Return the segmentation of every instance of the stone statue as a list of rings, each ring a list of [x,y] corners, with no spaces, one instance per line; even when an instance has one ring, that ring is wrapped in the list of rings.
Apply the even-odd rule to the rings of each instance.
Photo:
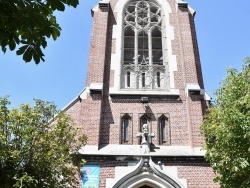
[[[141,137],[142,139],[141,143],[142,147],[142,151],[140,151],[144,154],[150,153],[150,144],[151,144],[150,142],[151,138],[155,136],[155,134],[153,133],[149,133],[148,130],[148,126],[147,124],[143,124],[142,128],[142,132],[138,133],[137,136],[137,137]]]

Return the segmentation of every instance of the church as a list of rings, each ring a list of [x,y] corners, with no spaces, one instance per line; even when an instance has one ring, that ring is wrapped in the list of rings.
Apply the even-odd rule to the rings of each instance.
[[[93,18],[93,23],[88,66],[88,72],[86,80],[86,88],[63,110],[72,117],[75,123],[81,127],[79,134],[86,134],[89,142],[79,150],[79,157],[87,161],[83,168],[82,187],[101,188],[218,188],[218,184],[213,183],[214,174],[212,169],[203,157],[205,153],[201,148],[204,139],[200,133],[200,128],[205,112],[209,108],[211,97],[205,92],[203,81],[194,21],[195,12],[188,3],[181,0],[101,0],[91,11]]]

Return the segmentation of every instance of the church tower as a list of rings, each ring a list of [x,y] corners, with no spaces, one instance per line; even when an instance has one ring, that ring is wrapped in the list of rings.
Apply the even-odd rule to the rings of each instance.
[[[200,134],[200,128],[204,114],[210,102],[210,96],[205,92],[203,81],[194,22],[195,11],[185,2],[178,0],[102,0],[92,9],[93,23],[86,87],[82,92],[64,111],[72,116],[76,124],[81,126],[80,134],[88,135],[88,143],[79,152],[79,157],[88,161],[83,169],[83,187],[118,188],[210,188],[218,187],[212,180],[214,176],[213,172],[209,165],[204,159],[204,153],[201,149],[203,138]],[[90,175],[91,167],[98,167],[98,176]]]

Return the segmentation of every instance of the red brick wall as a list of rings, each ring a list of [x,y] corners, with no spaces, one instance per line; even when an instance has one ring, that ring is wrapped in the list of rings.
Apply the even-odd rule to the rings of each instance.
[[[90,96],[86,99],[81,101],[79,100],[70,107],[69,108],[65,110],[65,113],[69,114],[72,118],[74,122],[79,129],[78,135],[85,134],[88,136],[88,143],[86,144],[93,145],[98,145],[99,139],[99,132],[100,116],[101,110],[100,112],[101,100],[100,95],[92,95],[90,98]]]
[[[93,24],[90,51],[87,77],[86,86],[89,87],[91,83],[103,83],[104,79],[106,61],[106,56],[107,54],[106,49],[106,45],[109,41],[107,36],[111,34],[107,30],[108,26],[109,12],[108,10],[105,9],[94,12]],[[93,145],[99,145],[99,133],[101,117],[102,103],[102,96],[98,94],[91,94],[93,95],[88,95],[87,99],[82,101],[81,114],[81,119],[79,123],[83,126],[82,127],[83,133],[88,136],[88,144]]]
[[[185,179],[187,182],[187,187],[190,188],[220,188],[219,184],[213,182],[213,178],[215,177],[214,173],[212,169],[207,163],[203,162],[204,163],[198,162],[187,162],[181,161],[183,162],[173,163],[167,163],[163,165],[168,166],[173,166],[177,167],[177,173],[178,179]],[[86,164],[91,165],[100,165],[101,169],[100,170],[100,188],[106,188],[106,178],[115,178],[115,167],[122,166],[126,167],[127,166],[127,162],[111,161],[90,161]]]
[[[107,31],[108,21],[108,16],[109,12],[105,10],[106,11],[102,11],[100,10],[95,12],[94,11],[93,25],[91,38],[90,51],[88,69],[87,79],[86,86],[90,86],[91,83],[102,83],[103,81],[104,70],[106,50]]]
[[[167,166],[177,166],[178,168],[178,178],[187,180],[187,187],[190,188],[218,188],[220,187],[219,184],[213,182],[215,175],[211,167],[206,163],[192,163],[185,162],[181,163],[174,163],[164,164]]]

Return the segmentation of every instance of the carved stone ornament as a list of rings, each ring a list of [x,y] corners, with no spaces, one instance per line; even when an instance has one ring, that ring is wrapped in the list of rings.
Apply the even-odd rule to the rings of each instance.
[[[156,135],[153,133],[149,133],[148,129],[148,125],[147,124],[143,124],[142,128],[142,132],[139,133],[138,132],[137,137],[141,137],[141,149],[142,147],[141,152],[142,154],[146,154],[150,153],[150,147],[151,141],[150,143],[151,138],[152,138]]]

